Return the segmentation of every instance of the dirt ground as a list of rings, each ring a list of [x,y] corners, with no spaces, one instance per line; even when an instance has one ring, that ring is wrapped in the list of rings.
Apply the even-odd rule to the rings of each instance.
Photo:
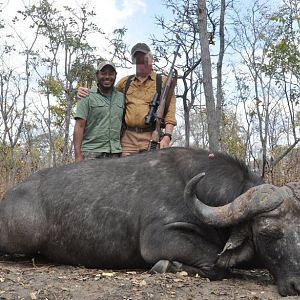
[[[51,264],[39,259],[30,259],[22,257],[15,258],[4,256],[0,258],[0,299],[23,299],[27,300],[44,299],[111,299],[115,300],[124,299],[128,300],[143,299],[247,299],[255,300],[262,299],[281,299],[269,273],[264,270],[234,270],[231,278],[220,281],[211,282],[207,279],[196,276],[189,276],[184,272],[173,274],[150,274],[144,270],[122,270],[118,271],[112,270],[90,269],[79,267]],[[300,297],[287,297],[284,299],[300,299]]]

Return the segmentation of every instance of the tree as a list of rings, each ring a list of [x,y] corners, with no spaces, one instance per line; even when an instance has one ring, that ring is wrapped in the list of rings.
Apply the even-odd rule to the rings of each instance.
[[[0,58],[0,113],[2,121],[0,125],[3,129],[1,133],[0,140],[2,147],[2,151],[1,155],[10,159],[3,159],[5,172],[5,180],[7,185],[15,183],[16,171],[17,170],[16,165],[17,161],[14,156],[15,154],[15,149],[19,146],[21,134],[24,129],[24,126],[27,112],[29,88],[31,84],[31,55],[37,40],[37,34],[34,35],[28,46],[17,32],[22,50],[18,52],[16,49],[14,44],[16,41],[10,36],[1,47]],[[16,68],[10,65],[10,57],[19,53],[24,61],[23,68]]]
[[[53,7],[47,0],[42,0],[38,6],[34,5],[26,7],[24,11],[18,12],[26,19],[30,19],[31,25],[46,44],[46,49],[43,53],[37,49],[36,53],[40,60],[40,63],[47,67],[49,73],[43,74],[39,73],[37,69],[37,64],[35,69],[40,77],[40,85],[47,98],[49,111],[56,116],[56,123],[64,137],[62,152],[62,162],[66,162],[70,160],[71,156],[70,133],[70,125],[72,110],[75,103],[76,86],[80,82],[91,82],[91,70],[90,66],[97,60],[93,54],[95,50],[87,41],[87,36],[92,33],[101,33],[101,30],[89,19],[95,16],[94,11],[88,11],[84,3],[78,10],[65,6],[62,12]],[[53,151],[53,142],[51,136],[51,123],[48,123],[50,144]],[[51,106],[50,101],[52,97],[56,98],[57,104]],[[53,161],[55,165],[55,156],[53,156]],[[50,114],[47,121],[50,122]]]
[[[177,60],[176,65],[176,69],[179,71],[178,76],[178,82],[177,86],[176,97],[182,99],[185,137],[185,145],[187,148],[190,144],[190,130],[191,132],[190,116],[191,110],[195,109],[201,105],[197,99],[200,95],[200,87],[202,83],[202,77],[199,70],[201,61],[200,50],[200,45],[198,37],[197,18],[197,7],[195,2],[190,0],[184,0],[180,2],[171,0],[173,1],[166,1],[164,6],[173,11],[173,20],[167,21],[161,16],[156,18],[157,24],[163,29],[164,33],[162,38],[152,36],[152,42],[156,55],[160,57],[160,66],[156,64],[157,69],[163,73],[167,73],[166,68],[171,62],[173,49],[179,44],[180,46],[180,56]],[[159,67],[163,64],[166,64],[162,67]]]
[[[251,95],[254,99],[251,106],[249,106],[250,114],[254,114],[258,123],[257,129],[258,129],[261,146],[262,164],[262,176],[264,176],[267,160],[267,136],[269,128],[270,110],[271,112],[272,104],[270,95],[271,87],[271,78],[264,78],[262,72],[261,65],[264,64],[266,57],[263,51],[266,41],[262,38],[263,36],[268,37],[265,34],[269,28],[269,19],[265,17],[268,10],[266,5],[260,5],[258,1],[255,1],[252,8],[246,16],[241,15],[237,10],[236,13],[236,22],[237,26],[235,28],[236,37],[233,46],[236,52],[240,55],[242,62],[248,69],[253,85],[254,95]]]
[[[283,97],[286,101],[288,110],[288,116],[290,123],[289,129],[287,131],[288,144],[290,144],[289,133],[291,131],[293,140],[290,145],[279,154],[270,163],[270,169],[273,169],[275,165],[297,145],[300,140],[300,132],[297,133],[297,114],[296,107],[300,105],[299,96],[300,98],[300,28],[299,30],[300,20],[299,16],[300,12],[300,5],[298,1],[288,0],[290,1],[284,1],[284,3],[274,15],[274,16],[270,18],[278,24],[274,38],[270,42],[266,51],[269,60],[268,64],[263,66],[265,73],[270,76],[274,76],[277,87],[283,90]]]
[[[209,46],[211,39],[208,33],[207,17],[210,17],[207,13],[206,0],[198,0],[198,7],[199,13],[198,18],[201,49],[201,60],[203,76],[203,84],[206,103],[208,128],[209,146],[210,150],[213,151],[219,150],[222,110],[223,97],[222,86],[222,68],[225,49],[224,40],[224,27],[225,9],[226,7],[225,0],[221,0],[220,16],[219,23],[220,27],[219,32],[220,42],[217,66],[217,96],[215,101],[213,87],[212,64]],[[212,21],[213,29],[213,34],[217,25]]]
[[[264,178],[266,172],[273,163],[269,149],[271,141],[279,141],[278,134],[283,133],[284,122],[278,123],[279,115],[282,115],[281,120],[286,120],[282,113],[286,109],[281,100],[283,95],[275,87],[276,78],[273,72],[266,72],[269,68],[270,59],[268,54],[270,49],[272,49],[272,41],[277,38],[275,35],[276,29],[270,18],[270,8],[264,3],[262,4],[258,1],[254,1],[253,5],[248,14],[244,15],[236,10],[235,29],[236,36],[232,46],[235,51],[241,57],[242,67],[240,67],[238,78],[240,79],[244,78],[244,83],[239,82],[241,86],[248,86],[248,89],[255,92],[248,95],[248,99],[244,103],[245,111],[248,116],[248,120],[251,120],[251,124],[247,123],[252,127],[252,138],[253,142],[257,141],[257,131],[260,144],[257,148],[260,152],[261,159],[256,161],[260,164],[261,173]],[[253,157],[257,156],[254,152]],[[251,96],[253,100],[250,101]],[[246,65],[247,73],[245,70]],[[271,126],[276,124],[277,126]]]

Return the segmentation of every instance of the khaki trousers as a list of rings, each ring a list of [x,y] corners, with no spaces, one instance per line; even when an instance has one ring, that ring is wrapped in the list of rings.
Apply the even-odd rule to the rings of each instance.
[[[121,139],[122,151],[122,157],[132,154],[140,152],[147,151],[150,139],[151,139],[152,133],[153,132],[137,132],[126,130],[125,131]]]

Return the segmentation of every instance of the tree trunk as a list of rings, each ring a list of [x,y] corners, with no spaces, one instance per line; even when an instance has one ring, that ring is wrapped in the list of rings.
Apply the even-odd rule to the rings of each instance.
[[[189,110],[185,110],[184,112],[185,128],[185,147],[189,147],[190,145],[190,117]]]
[[[217,91],[216,98],[217,102],[216,107],[216,126],[215,124],[216,135],[218,139],[218,142],[220,142],[221,135],[220,134],[222,123],[223,100],[222,78],[222,73],[223,59],[225,50],[224,31],[224,27],[225,5],[225,0],[221,0],[220,24],[220,30],[219,35],[220,39],[219,54],[217,65]]]
[[[70,160],[69,153],[69,145],[70,133],[69,135],[71,117],[72,103],[71,94],[67,95],[68,100],[67,101],[65,119],[65,130],[64,141],[62,157],[62,161],[64,164],[68,162]]]
[[[198,6],[199,12],[198,19],[199,29],[201,48],[201,58],[203,77],[203,83],[204,91],[206,102],[207,113],[208,131],[209,147],[211,151],[215,151],[219,150],[219,143],[218,130],[216,130],[217,121],[216,116],[216,109],[214,96],[213,91],[212,80],[211,63],[209,45],[207,34],[207,23],[206,4],[206,0],[198,0]]]

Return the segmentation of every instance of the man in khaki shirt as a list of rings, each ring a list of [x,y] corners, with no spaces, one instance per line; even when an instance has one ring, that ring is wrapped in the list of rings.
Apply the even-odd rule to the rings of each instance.
[[[122,148],[122,156],[126,156],[135,153],[145,151],[148,149],[149,142],[153,131],[153,127],[145,125],[145,118],[149,111],[150,107],[149,107],[156,92],[156,74],[153,70],[152,65],[153,58],[149,46],[143,43],[138,43],[132,48],[131,53],[133,61],[136,65],[136,73],[133,78],[127,91],[126,96],[125,122],[126,128],[121,140]],[[160,149],[169,147],[172,136],[173,129],[176,124],[175,112],[176,108],[176,102],[175,95],[173,95],[165,117],[165,132],[160,142]],[[128,76],[119,81],[119,82],[116,86],[117,90],[125,93],[125,88]],[[87,89],[79,87],[78,96],[82,97],[87,95]],[[167,79],[164,75],[162,78],[162,87]]]

